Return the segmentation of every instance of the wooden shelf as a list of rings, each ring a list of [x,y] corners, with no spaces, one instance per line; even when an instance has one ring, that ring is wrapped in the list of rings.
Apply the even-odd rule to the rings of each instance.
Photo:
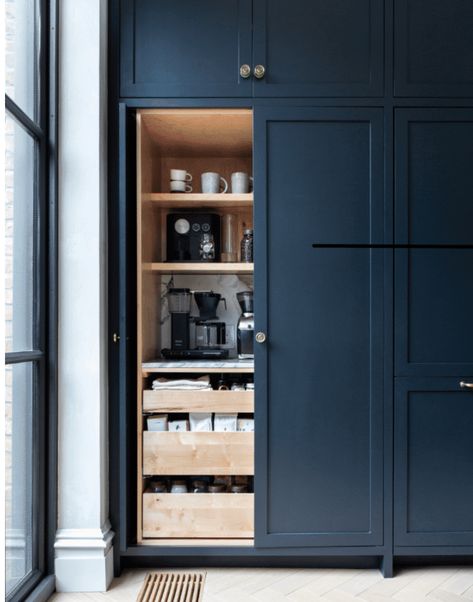
[[[253,203],[253,194],[228,194],[230,193],[220,194],[186,193],[147,193],[142,195],[143,202],[152,203],[158,207],[175,209],[184,208],[194,209],[203,208],[222,208],[245,207],[252,207]]]
[[[143,475],[254,475],[254,432],[163,432],[143,431]]]
[[[220,263],[222,262],[209,263],[200,262],[190,263],[152,262],[154,263],[143,263],[142,266],[144,272],[154,272],[164,274],[241,274],[253,274],[254,268],[254,263]]]
[[[158,494],[146,492],[143,496],[143,537],[184,538],[251,538],[254,534],[254,495],[250,493],[242,494],[224,493],[220,494],[208,493],[195,494],[191,493],[180,494],[170,493]]]
[[[141,545],[150,546],[173,547],[233,547],[235,546],[254,547],[254,540],[251,538],[240,538],[236,539],[224,538],[176,538],[172,539],[166,538],[161,539],[153,538],[147,538],[139,542]],[[203,494],[195,494],[199,496]]]
[[[143,412],[173,412],[177,413],[198,412],[216,412],[223,413],[227,412],[244,413],[250,413],[254,412],[254,391],[232,391],[208,390],[204,391],[180,390],[145,390],[143,393]]]

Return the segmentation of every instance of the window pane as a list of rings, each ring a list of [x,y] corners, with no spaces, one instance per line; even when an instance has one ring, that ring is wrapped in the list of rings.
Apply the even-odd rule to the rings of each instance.
[[[33,552],[32,531],[33,509],[32,493],[33,489],[32,451],[33,367],[32,363],[7,365],[5,369],[6,452],[5,463],[6,497],[6,588],[8,595],[33,568]]]
[[[38,84],[38,36],[39,32],[37,0],[5,0],[5,19],[6,31],[5,42],[6,59],[5,84],[6,92],[20,107],[26,113],[34,120],[37,112]]]
[[[7,352],[33,349],[34,265],[35,221],[35,140],[7,114],[5,140],[6,153],[5,164],[6,195],[5,212],[5,319],[6,325],[5,332]]]

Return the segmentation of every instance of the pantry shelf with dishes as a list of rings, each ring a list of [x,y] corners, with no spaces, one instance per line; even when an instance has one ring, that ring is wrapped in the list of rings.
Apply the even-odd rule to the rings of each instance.
[[[218,542],[226,540],[234,545],[248,545],[254,536],[254,453],[253,270],[252,115],[248,110],[157,110],[137,111],[137,292],[138,322],[137,369],[138,487],[137,542],[169,545],[169,541]]]

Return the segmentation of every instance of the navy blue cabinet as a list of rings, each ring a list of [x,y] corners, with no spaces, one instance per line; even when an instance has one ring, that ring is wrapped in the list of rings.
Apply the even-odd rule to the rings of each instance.
[[[396,112],[396,242],[414,245],[410,250],[396,251],[396,314],[395,319],[396,341],[396,375],[443,376],[473,373],[473,230],[471,226],[473,222],[473,109],[401,109]],[[415,248],[426,244],[431,248]]]
[[[395,92],[397,96],[466,97],[473,97],[473,45],[472,41],[473,23],[473,3],[469,0],[396,0],[394,4],[395,10]]]
[[[292,0],[201,0],[121,0],[121,60],[120,89],[122,97],[193,97],[310,96],[381,96],[383,92],[383,2],[370,0],[332,0],[328,3],[324,0]],[[265,75],[260,80],[252,74],[257,64],[265,66]],[[239,76],[242,64],[251,67],[251,74],[247,78]]]
[[[430,378],[408,379],[396,379],[395,420],[395,517],[394,542],[396,546],[469,546],[473,545],[473,389],[460,388],[461,379],[473,384],[473,377],[471,372],[470,377],[434,379]]]
[[[256,330],[267,331],[267,342],[256,346],[256,535],[257,546],[325,546],[374,545],[382,543],[383,456],[382,449],[383,359],[383,270],[381,254],[364,249],[334,248],[312,248],[313,242],[332,243],[366,242],[382,236],[383,188],[383,137],[382,110],[373,109],[255,109],[255,226]]]
[[[256,96],[353,96],[379,96],[383,94],[384,19],[383,2],[376,0],[332,0],[328,2],[324,0],[254,0],[254,64],[264,64],[266,71],[264,78],[255,81],[254,90]]]
[[[121,0],[121,59],[120,90],[123,97],[232,97],[251,96],[252,80],[239,77],[241,64],[251,64],[252,0],[176,0]]]

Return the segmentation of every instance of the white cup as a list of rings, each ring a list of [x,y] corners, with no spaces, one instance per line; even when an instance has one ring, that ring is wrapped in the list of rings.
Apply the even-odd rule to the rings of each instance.
[[[170,172],[170,180],[173,181],[182,181],[191,182],[192,180],[192,175],[188,172],[185,170],[175,169],[171,169]]]
[[[234,172],[231,176],[231,189],[232,193],[237,194],[244,194],[250,192],[250,183],[253,188],[253,178],[244,172]]]
[[[171,192],[183,192],[187,193],[192,192],[193,189],[191,185],[186,183],[185,181],[174,181],[174,180],[170,182],[170,188]]]
[[[215,194],[220,192],[222,193],[226,193],[228,189],[228,184],[226,180],[217,173],[213,172],[206,172],[201,175],[202,192],[205,193]],[[221,186],[223,189],[219,190]]]

